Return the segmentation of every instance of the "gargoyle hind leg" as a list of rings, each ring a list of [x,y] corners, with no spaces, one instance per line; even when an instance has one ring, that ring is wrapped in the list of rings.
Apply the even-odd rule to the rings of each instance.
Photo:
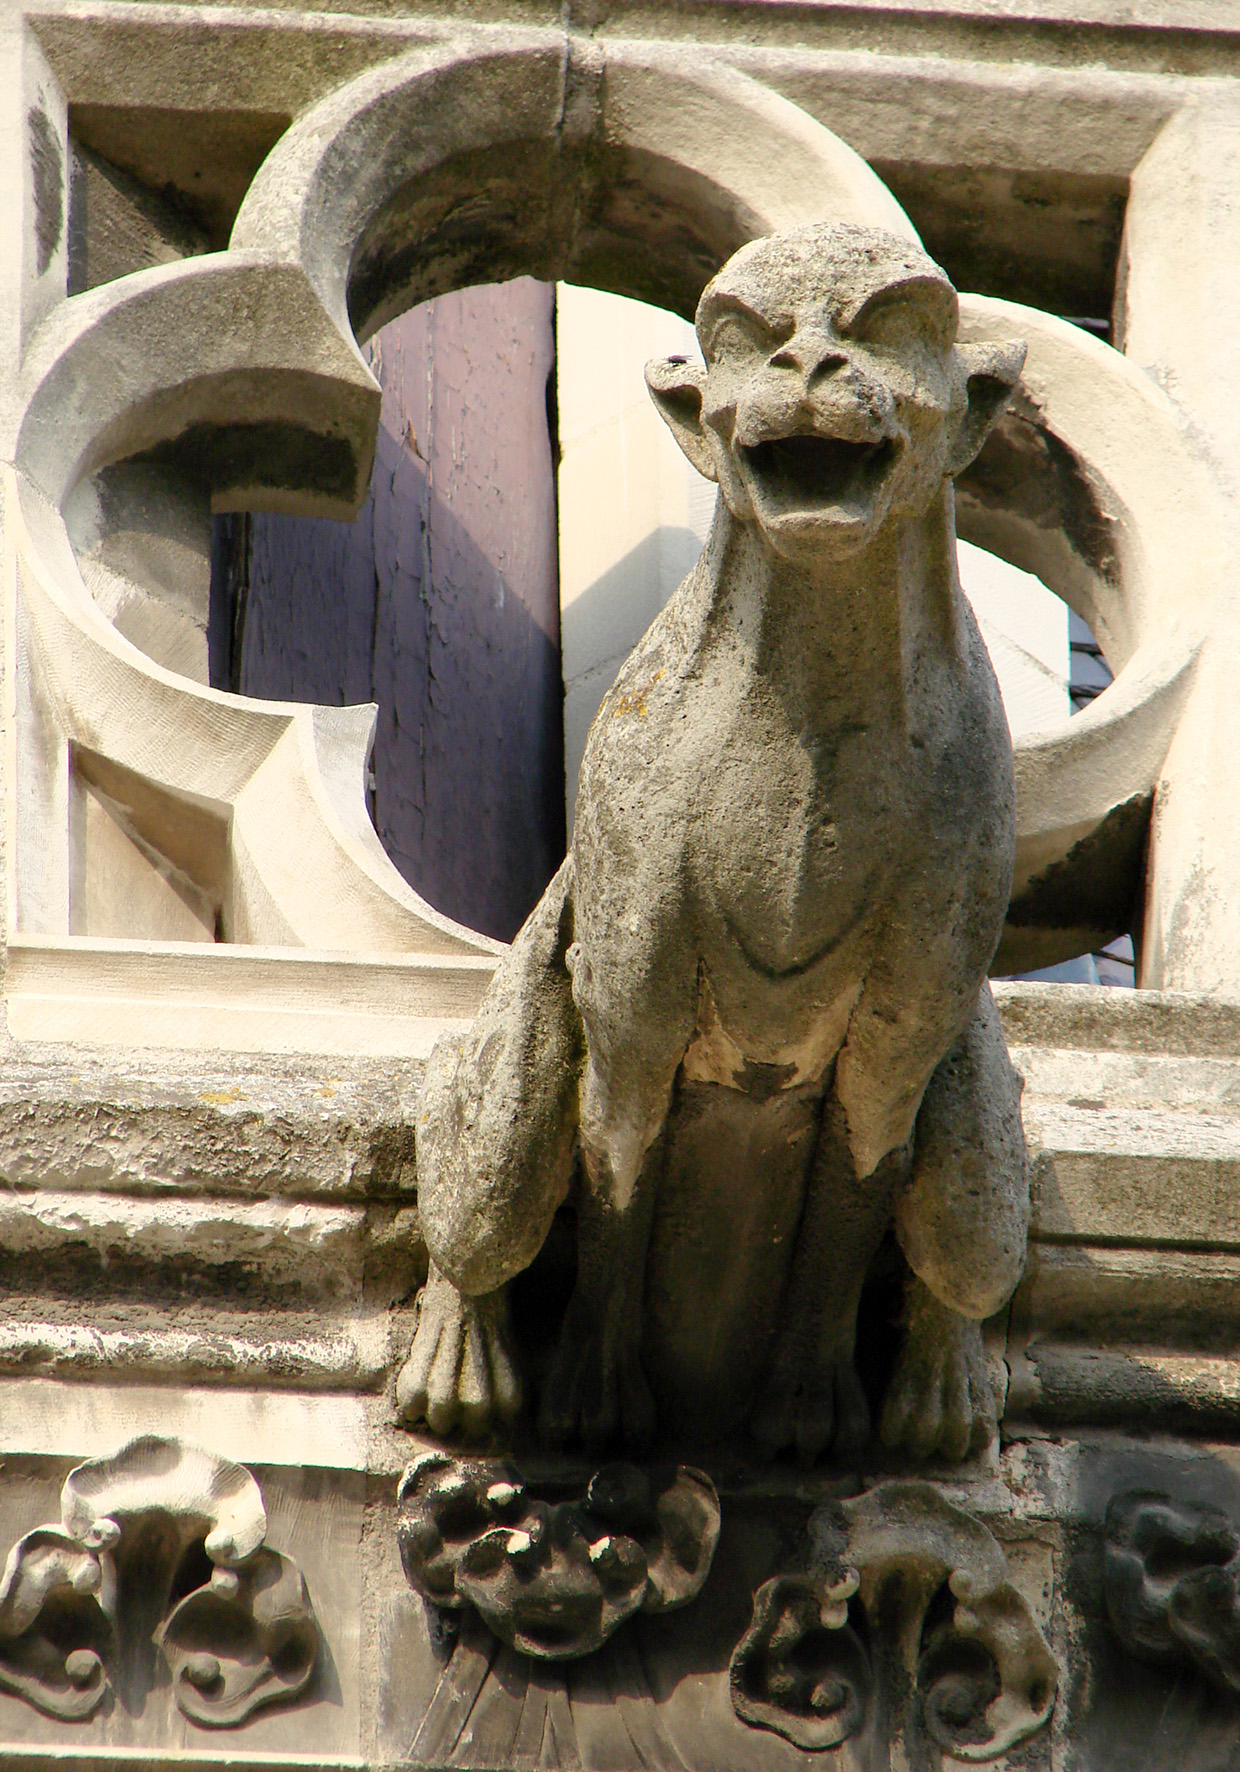
[[[583,1093],[580,1141],[583,1174],[578,1199],[578,1272],[553,1365],[544,1385],[539,1414],[539,1434],[548,1447],[559,1448],[578,1438],[593,1452],[619,1441],[631,1452],[647,1449],[655,1430],[655,1411],[640,1359],[646,1261],[662,1153],[662,1138],[677,1060],[654,1071],[639,1062],[624,1065],[624,1075],[607,1079],[595,1061],[589,1061]]]
[[[572,938],[572,859],[562,866],[499,966],[468,1035],[437,1042],[421,1089],[416,1135],[419,1217],[432,1264],[411,1348],[397,1383],[397,1406],[406,1422],[425,1419],[435,1432],[484,1433],[516,1414],[521,1402],[520,1379],[508,1340],[506,1282],[532,1262],[571,1183],[584,1038],[565,957]]]
[[[539,1435],[548,1448],[559,1449],[579,1438],[592,1453],[619,1441],[631,1452],[647,1450],[656,1430],[655,1408],[640,1359],[645,1271],[662,1141],[657,1136],[643,1149],[612,1154],[582,1142],[582,1178],[577,1200],[577,1279],[562,1328],[555,1361],[544,1383],[539,1412]]]
[[[673,1082],[691,1033],[696,999],[694,966],[679,955],[647,951],[639,938],[609,955],[605,975],[579,950],[573,954],[574,994],[586,1027],[588,1053],[582,1090],[579,1140],[582,1174],[578,1198],[578,1272],[553,1365],[545,1382],[539,1410],[539,1436],[555,1449],[579,1438],[593,1452],[619,1442],[632,1452],[647,1448],[655,1431],[655,1409],[640,1360],[647,1256]],[[657,930],[660,920],[650,916],[645,927]]]
[[[890,1221],[894,1192],[908,1170],[908,1146],[891,1153],[863,1180],[857,1178],[842,1108],[832,1093],[827,1099],[815,1154],[810,1168],[794,1258],[781,1309],[780,1327],[761,1393],[750,1419],[750,1432],[768,1455],[792,1447],[809,1463],[830,1446],[839,1456],[852,1456],[864,1447],[870,1432],[869,1408],[854,1364],[857,1313],[865,1276]]]
[[[905,1343],[884,1402],[880,1434],[885,1444],[922,1459],[937,1454],[957,1461],[995,1432],[995,1410],[983,1354],[980,1323],[1007,1302],[1023,1270],[1029,1212],[1028,1167],[1020,1113],[1021,1081],[1012,1067],[989,985],[983,983],[973,1020],[933,1073],[917,1117],[912,1172],[896,1206],[896,1231],[913,1274],[906,1303]]]

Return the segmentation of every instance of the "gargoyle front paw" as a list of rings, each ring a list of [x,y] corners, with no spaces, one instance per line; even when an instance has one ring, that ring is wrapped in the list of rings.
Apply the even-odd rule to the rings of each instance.
[[[776,1363],[750,1418],[750,1432],[769,1457],[793,1448],[805,1463],[812,1463],[829,1448],[845,1458],[861,1452],[870,1435],[870,1412],[850,1352],[844,1351],[820,1357],[813,1371],[805,1372]]]
[[[400,1419],[411,1426],[423,1420],[433,1433],[443,1436],[458,1432],[467,1437],[481,1437],[515,1418],[522,1404],[521,1382],[510,1350],[506,1293],[503,1289],[473,1298],[465,1297],[432,1265],[418,1304],[418,1321],[407,1358],[397,1380],[396,1396]]]
[[[600,1453],[617,1444],[633,1454],[648,1450],[656,1429],[656,1410],[641,1363],[636,1337],[608,1325],[583,1328],[569,1309],[554,1363],[542,1389],[538,1426],[540,1439],[547,1448],[557,1451],[579,1440],[590,1453]]]
[[[997,1429],[995,1404],[987,1371],[979,1324],[941,1304],[920,1280],[913,1279],[909,1292],[905,1343],[885,1397],[880,1430],[883,1446],[921,1461],[936,1456],[956,1462],[987,1445]]]

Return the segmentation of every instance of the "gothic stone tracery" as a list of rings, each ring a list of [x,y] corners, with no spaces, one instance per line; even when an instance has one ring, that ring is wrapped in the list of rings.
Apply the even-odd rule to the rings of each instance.
[[[208,1758],[225,1725],[230,1756],[387,1765],[873,1769],[1010,1754],[1026,1766],[1234,1767],[1240,1730],[1233,1678],[1240,1029],[1234,778],[1235,288],[1228,210],[1240,173],[1235,27],[1220,4],[1181,8],[922,6],[700,8],[693,14],[570,7],[553,23],[439,11],[125,7],[117,0],[13,4],[2,25],[3,429],[5,1069],[0,1084],[6,1305],[0,1328],[0,1508],[14,1553],[0,1596],[0,1743],[13,1757]],[[997,969],[1033,966],[1135,925],[1143,990],[1125,997],[981,981],[986,961],[962,967],[981,1045],[930,1085],[966,1106],[989,1053],[1013,1119],[1004,1037],[1021,1072],[1033,1163],[1029,1263],[1007,1310],[939,1365],[941,1292],[975,1278],[967,1321],[998,1300],[1019,1262],[944,1263],[937,1211],[900,1217],[913,1269],[905,1371],[893,1381],[896,1260],[881,1250],[850,1378],[851,1294],[823,1315],[792,1285],[789,1340],[715,1355],[719,1438],[734,1451],[743,1417],[806,1461],[713,1457],[706,1477],[612,1471],[606,1497],[576,1453],[544,1455],[518,1420],[511,1460],[431,1446],[398,1507],[394,1364],[412,1337],[437,1189],[413,1161],[423,1062],[441,1034],[466,1039],[494,976],[502,997],[522,957],[447,919],[397,879],[365,815],[366,711],[268,705],[206,688],[199,645],[211,512],[264,507],[347,519],[365,490],[378,396],[354,344],[410,302],[478,277],[569,275],[692,311],[706,282],[751,239],[837,222],[885,230],[920,265],[918,232],[960,287],[961,362],[1025,362],[1019,388],[955,490],[959,531],[1037,571],[1089,621],[1117,675],[1088,713],[1017,747],[1012,888]],[[568,1221],[520,1211],[505,1253],[543,1295],[505,1300],[432,1272],[420,1305],[431,1428],[480,1428],[516,1409],[518,1363],[554,1440],[644,1426],[688,1430],[687,1331],[749,1320],[718,1287],[695,1318],[694,1270],[639,1159],[651,1128],[609,1046],[605,939],[568,925],[596,829],[528,938],[556,957],[534,1031],[565,1072],[520,1105],[555,1195],[573,1150],[576,1079],[592,1065],[586,1134],[599,1199],[639,1208],[615,1237],[578,1222],[576,1328],[558,1362],[546,1326],[573,1277]],[[676,1000],[704,1066],[705,1145],[737,1148],[791,1108],[744,1004],[698,970]],[[899,1157],[898,1114],[865,1139],[838,1069],[823,1151],[834,1237],[786,1236],[858,1285],[859,1247],[839,1235],[840,1177]],[[816,427],[740,435],[735,481],[778,528],[781,496],[824,469],[801,442]],[[852,1445],[886,1381],[888,1437],[912,1454],[961,1451],[993,1380],[1002,1438],[961,1467],[930,1459],[924,1486]],[[643,652],[616,693],[617,730],[663,716],[670,686]],[[828,477],[884,484],[882,438],[835,430]],[[478,1518],[452,1552],[454,1605],[434,1586],[455,1464]],[[653,377],[689,448],[710,449],[683,364]],[[801,953],[785,919],[738,916],[766,973]],[[921,1174],[950,1164],[955,1109],[937,1121],[928,1094]],[[701,1176],[684,1088],[669,1161]],[[776,1130],[794,1220],[805,1174],[787,1124]],[[146,611],[149,651],[110,621],[120,603]],[[704,837],[742,848],[709,792]],[[649,1228],[651,1282],[639,1312],[631,1281]],[[82,896],[108,909],[108,939],[83,929]],[[1107,323],[1111,345],[1056,315]],[[1000,891],[979,895],[998,934]]]

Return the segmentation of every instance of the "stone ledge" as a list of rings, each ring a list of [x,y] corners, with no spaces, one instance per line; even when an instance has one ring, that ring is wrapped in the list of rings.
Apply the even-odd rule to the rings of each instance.
[[[8,1040],[0,1041],[0,1175],[9,1186],[101,1190],[349,1198],[414,1196],[413,1114],[423,1069],[420,1061],[313,1055],[271,1056],[140,1049],[121,1050]]]
[[[351,1394],[385,1388],[392,1356],[386,1316],[363,1318],[349,1325],[293,1323],[274,1329],[247,1332],[229,1312],[184,1327],[168,1320],[176,1312],[138,1312],[133,1327],[119,1327],[94,1313],[89,1323],[48,1321],[45,1317],[15,1315],[0,1321],[0,1375],[73,1376],[85,1382],[103,1376],[122,1382],[130,1377],[176,1385],[211,1382],[219,1386],[269,1386],[307,1392],[338,1391]]]
[[[14,935],[6,946],[4,988],[9,1031],[15,1038],[110,1046],[261,1052],[265,1054],[345,1052],[398,1061],[404,1055],[425,1059],[441,1032],[467,1027],[496,967],[492,954],[374,953],[203,943]]]
[[[196,1277],[227,1269],[219,1283],[244,1296],[244,1275],[262,1264],[266,1288],[285,1301],[340,1301],[360,1298],[368,1210],[362,1205],[329,1206],[283,1200],[238,1200],[227,1197],[155,1197],[31,1188],[0,1196],[0,1247],[20,1263],[23,1290],[33,1290],[31,1271],[43,1273],[56,1252],[70,1247],[77,1253],[76,1267],[93,1280],[95,1269],[127,1267],[137,1290],[145,1277],[165,1265],[181,1268],[183,1294]],[[403,1208],[406,1233],[417,1236],[416,1212]],[[61,1276],[71,1296],[72,1271]],[[47,1274],[49,1291],[57,1292],[54,1274]]]
[[[115,1297],[131,1310],[156,1301],[186,1308],[220,1306],[248,1313],[354,1313],[376,1296],[400,1297],[421,1282],[426,1266],[415,1208],[384,1203],[328,1208],[285,1200],[249,1202],[213,1196],[160,1198],[39,1189],[0,1196],[0,1248],[9,1258],[0,1291],[10,1300],[25,1292],[79,1311],[83,1302]]]
[[[64,1381],[67,1396],[116,1380],[171,1396],[185,1381],[230,1400],[264,1385],[307,1399],[332,1394],[363,1409],[373,1426],[341,1458],[398,1466],[407,1439],[392,1429],[388,1379],[411,1329],[409,1305],[426,1267],[417,1229],[413,1130],[422,1065],[406,1061],[78,1049],[7,1041],[0,1093],[0,1242],[10,1278],[0,1342],[0,1385]],[[1035,1160],[1031,1264],[1005,1322],[993,1325],[1011,1371],[1008,1424],[1112,1421],[1132,1406],[1195,1432],[1240,1422],[1240,1362],[1215,1332],[1221,1311],[1230,1324],[1240,1256],[1240,1002],[1100,988],[1000,983],[995,992],[1026,1085],[1024,1108]]]
[[[1065,1246],[1037,1243],[1031,1249],[1026,1274],[1010,1308],[1006,1357],[1010,1373],[1004,1426],[1013,1431],[1020,1423],[1119,1425],[1138,1418],[1150,1427],[1192,1432],[1234,1431],[1240,1422],[1240,1362],[1235,1352],[1240,1330],[1240,1260],[1233,1254],[1107,1247],[1077,1243]]]
[[[1147,1429],[1194,1434],[1234,1434],[1240,1421],[1240,1363],[1233,1356],[1169,1350],[1161,1347],[1102,1347],[1041,1337],[1022,1351],[1008,1351],[1011,1376],[1003,1431],[1018,1434],[1023,1424],[1053,1424],[1060,1429],[1129,1425],[1139,1418]]]
[[[995,980],[991,985],[1011,1048],[1096,1048],[1105,1052],[1150,1053],[1240,1059],[1240,999],[1162,991]]]
[[[323,1756],[316,1754],[259,1752],[247,1753],[231,1748],[225,1753],[207,1746],[164,1750],[91,1746],[87,1756],[80,1745],[50,1747],[7,1743],[2,1748],[4,1766],[19,1772],[82,1772],[87,1766],[94,1772],[179,1772],[186,1766],[223,1769],[227,1772],[276,1772],[285,1767],[300,1772],[409,1772],[409,1760],[400,1758],[373,1758],[355,1755]]]

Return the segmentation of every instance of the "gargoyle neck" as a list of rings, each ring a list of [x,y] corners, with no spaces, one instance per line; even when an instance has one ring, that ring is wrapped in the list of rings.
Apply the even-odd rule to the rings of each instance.
[[[708,631],[740,651],[751,671],[785,688],[808,709],[815,703],[829,704],[831,719],[838,719],[842,702],[863,705],[872,718],[884,704],[903,718],[920,691],[943,667],[966,668],[966,646],[961,624],[952,488],[949,480],[920,517],[888,520],[870,545],[843,560],[824,560],[817,571],[794,565],[775,552],[757,524],[737,521],[720,497],[699,570]]]

